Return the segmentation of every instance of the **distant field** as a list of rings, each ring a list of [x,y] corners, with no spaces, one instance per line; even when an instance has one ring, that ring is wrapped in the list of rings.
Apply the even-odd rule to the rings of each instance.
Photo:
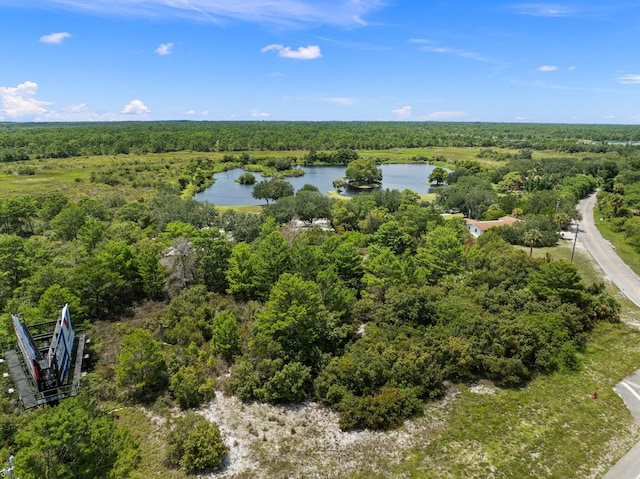
[[[42,195],[52,191],[58,191],[73,198],[84,195],[99,196],[103,194],[114,193],[131,200],[151,194],[159,184],[175,184],[178,176],[192,158],[202,157],[220,161],[228,152],[203,153],[191,152],[177,152],[157,154],[78,157],[62,159],[41,159],[24,162],[6,163],[0,171],[0,197],[22,194]],[[482,148],[442,148],[403,148],[384,150],[358,150],[359,155],[364,158],[373,157],[381,161],[396,163],[410,162],[413,158],[422,156],[431,160],[435,158],[444,158],[446,162],[440,164],[452,167],[457,160],[475,160],[487,167],[494,167],[505,163],[476,157]],[[294,150],[296,151],[253,151],[248,153],[253,157],[258,158],[303,157],[308,151]],[[105,173],[113,173],[121,181],[112,187],[99,181],[91,182],[91,174],[98,175]],[[33,176],[22,176],[15,174],[20,166],[28,166],[36,170]],[[535,151],[534,156],[556,157],[569,155],[549,151],[541,152]],[[496,152],[516,154],[519,150],[492,148]],[[423,199],[430,201],[434,198],[429,196]],[[231,155],[238,157],[242,154],[238,152]]]

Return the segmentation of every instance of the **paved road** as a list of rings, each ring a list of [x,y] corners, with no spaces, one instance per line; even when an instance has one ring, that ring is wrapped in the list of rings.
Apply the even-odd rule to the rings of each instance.
[[[583,218],[579,225],[577,241],[581,243],[600,266],[607,278],[611,281],[632,301],[640,307],[640,278],[618,257],[610,243],[601,236],[595,225],[592,211],[596,201],[595,192],[579,203],[578,208]],[[640,425],[640,369],[617,384],[614,389],[621,397],[629,409],[636,421]],[[606,473],[603,479],[640,479],[640,443],[638,443]]]
[[[603,270],[607,278],[611,281],[633,302],[640,308],[640,277],[633,272],[617,255],[608,241],[604,240],[597,229],[595,223],[592,212],[596,199],[595,192],[588,197],[579,202],[578,208],[583,218],[579,225],[578,240],[593,257]]]

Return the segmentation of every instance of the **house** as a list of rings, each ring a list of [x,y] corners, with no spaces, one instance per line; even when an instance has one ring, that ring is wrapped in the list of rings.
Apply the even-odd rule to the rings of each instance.
[[[516,218],[511,216],[504,216],[496,220],[486,221],[479,221],[467,218],[465,220],[467,230],[475,237],[479,237],[490,228],[502,226],[512,226],[515,222],[521,221]]]

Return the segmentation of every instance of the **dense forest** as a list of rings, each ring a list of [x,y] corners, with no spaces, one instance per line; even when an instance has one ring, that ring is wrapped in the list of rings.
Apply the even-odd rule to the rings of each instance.
[[[298,150],[377,149],[433,147],[471,147],[526,148],[567,152],[604,152],[624,147],[618,143],[640,141],[640,131],[634,126],[543,124],[414,122],[146,122],[116,122],[112,123],[78,123],[26,124],[0,123],[0,161],[14,161],[39,158],[62,158],[86,155],[100,155],[161,153],[181,151],[207,152],[274,151]]]
[[[24,412],[15,397],[0,396],[1,457],[15,451],[20,477],[140,477],[140,443],[109,412],[128,404],[150,407],[168,417],[166,466],[196,472],[220,465],[226,450],[219,429],[196,414],[173,415],[172,406],[188,412],[213,398],[217,390],[250,401],[284,404],[312,400],[339,412],[340,428],[386,430],[420,414],[425,403],[442,397],[448,383],[486,379],[501,387],[518,387],[537,375],[580,369],[580,357],[597,322],[617,322],[620,306],[601,284],[587,284],[570,261],[532,257],[532,248],[556,245],[572,220],[577,220],[576,201],[600,187],[600,209],[639,246],[640,147],[607,144],[640,139],[638,128],[601,126],[416,123],[167,123],[0,125],[0,158],[33,169],[32,159],[81,156],[122,155],[189,150],[202,155],[153,185],[152,192],[131,200],[118,192],[124,182],[142,181],[144,170],[126,180],[116,169],[104,177],[98,157],[91,181],[105,184],[109,191],[96,196],[70,197],[58,191],[0,197],[0,307],[3,313],[0,338],[6,345],[13,341],[10,314],[17,314],[29,324],[55,317],[62,304],[69,303],[73,322],[94,334],[88,373],[79,396],[54,407]],[[440,184],[432,202],[409,190],[378,190],[348,199],[331,198],[311,186],[261,198],[274,199],[258,215],[196,201],[183,193],[202,187],[219,163],[269,164],[253,151],[307,149],[306,159],[339,158],[343,163],[357,161],[358,150],[424,146],[480,146],[475,159],[453,162],[428,181]],[[517,218],[515,225],[495,228],[476,239],[468,233],[462,216],[487,221],[507,215]],[[129,322],[133,310],[149,304],[164,305],[142,325]],[[290,220],[328,219],[332,229],[306,228]],[[244,152],[224,158],[206,158],[212,152]],[[288,159],[283,169],[294,169],[299,159]],[[10,387],[10,378],[1,378],[3,391]],[[113,335],[95,336],[96,327]],[[120,338],[114,346],[106,337]]]

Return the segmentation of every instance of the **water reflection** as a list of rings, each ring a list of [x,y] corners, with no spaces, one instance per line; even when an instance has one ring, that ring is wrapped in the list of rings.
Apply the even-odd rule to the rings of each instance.
[[[264,200],[257,200],[252,197],[253,185],[242,185],[235,181],[245,172],[241,169],[235,169],[214,175],[215,183],[209,188],[195,196],[195,200],[208,201],[219,206],[239,206],[264,204]],[[380,166],[383,176],[382,189],[398,190],[409,189],[419,194],[425,194],[431,190],[427,179],[435,167],[427,164],[388,164]],[[343,178],[346,168],[342,166],[313,166],[311,167],[299,167],[307,173],[299,177],[285,178],[285,180],[292,184],[296,191],[306,184],[314,185],[324,194],[335,189],[332,184],[334,180]],[[343,195],[352,196],[359,193],[352,190],[342,191]],[[257,182],[266,179],[260,173],[253,173]]]

